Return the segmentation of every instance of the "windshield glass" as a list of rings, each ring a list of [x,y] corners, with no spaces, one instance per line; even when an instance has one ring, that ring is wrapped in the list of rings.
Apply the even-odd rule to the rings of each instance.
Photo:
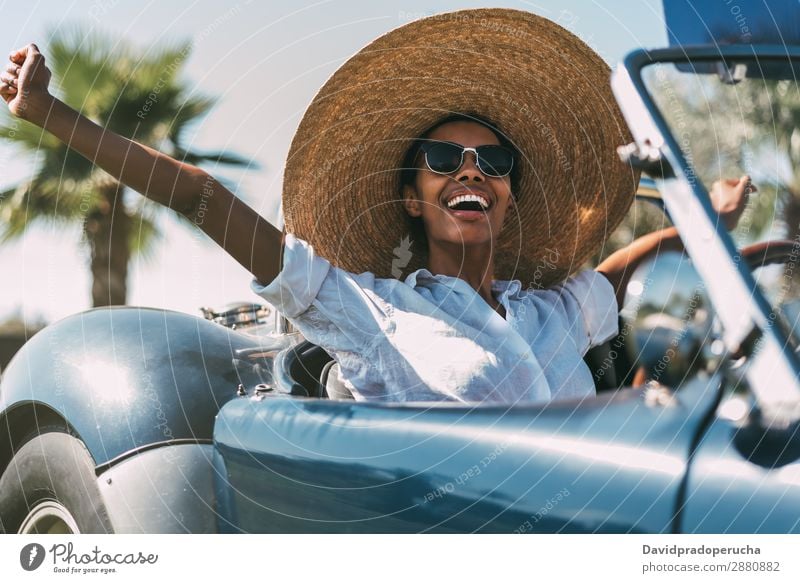
[[[648,66],[642,71],[642,77],[649,92],[670,127],[673,136],[694,170],[690,181],[699,180],[709,192],[714,182],[748,174],[757,188],[732,235],[737,248],[741,250],[758,242],[777,239],[786,240],[781,252],[769,255],[774,264],[766,265],[763,253],[755,262],[753,273],[771,305],[775,319],[783,319],[797,339],[800,329],[800,268],[797,264],[800,257],[800,95],[795,79],[764,78],[785,76],[785,71],[779,70],[769,61],[740,60],[725,66],[720,62],[705,61],[692,64],[661,63]]]

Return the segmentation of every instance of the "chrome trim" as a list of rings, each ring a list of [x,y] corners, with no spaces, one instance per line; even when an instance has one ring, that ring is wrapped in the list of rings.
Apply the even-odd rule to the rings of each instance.
[[[207,307],[201,307],[200,309],[205,319],[209,320],[232,329],[239,329],[261,325],[268,321],[268,317],[272,311],[270,307],[266,305],[243,302],[236,302],[217,310]]]
[[[276,334],[282,335],[283,334],[288,334],[297,333],[296,329],[291,323],[282,313],[278,312],[276,319]]]

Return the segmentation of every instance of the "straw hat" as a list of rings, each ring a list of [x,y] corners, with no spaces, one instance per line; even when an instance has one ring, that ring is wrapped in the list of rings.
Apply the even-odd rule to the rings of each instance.
[[[548,287],[580,268],[619,224],[632,202],[638,176],[616,158],[615,147],[632,141],[609,87],[609,66],[583,42],[559,25],[531,13],[507,9],[478,9],[442,14],[409,23],[378,38],[343,64],[320,90],[305,113],[290,148],[284,176],[283,207],[286,230],[314,245],[315,252],[335,265],[355,273],[370,271],[378,277],[403,277],[427,264],[427,241],[402,207],[400,168],[412,141],[440,119],[454,113],[477,114],[494,122],[522,153],[517,212],[508,212],[495,255],[495,279],[519,279],[524,287]]]

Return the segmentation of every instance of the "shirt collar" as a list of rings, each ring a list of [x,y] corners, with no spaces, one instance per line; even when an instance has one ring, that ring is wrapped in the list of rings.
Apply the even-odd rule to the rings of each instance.
[[[417,279],[422,280],[427,279],[434,278],[433,274],[425,268],[421,268],[413,272],[408,275],[405,280],[405,283],[413,288],[415,288],[417,284]]]
[[[516,279],[514,280],[494,280],[492,283],[492,290],[499,293],[495,294],[498,299],[508,296],[508,298],[518,300],[522,298],[522,288],[520,280]],[[428,279],[435,279],[444,282],[459,279],[452,276],[440,275],[435,275],[425,268],[421,268],[407,275],[405,280],[405,284],[415,288],[418,282]]]
[[[494,280],[492,283],[492,290],[500,293],[496,293],[496,297],[500,300],[506,295],[509,299],[519,300],[525,295],[520,292],[522,291],[521,280],[514,280]]]

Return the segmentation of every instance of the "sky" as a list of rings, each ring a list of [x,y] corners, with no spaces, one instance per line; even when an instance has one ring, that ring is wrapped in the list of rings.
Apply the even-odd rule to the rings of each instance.
[[[190,145],[197,149],[229,149],[257,162],[258,170],[217,172],[235,185],[236,194],[279,228],[282,170],[290,141],[307,105],[324,82],[347,58],[381,34],[420,17],[463,8],[498,6],[527,10],[560,23],[589,44],[613,67],[632,49],[663,47],[667,41],[660,0],[625,2],[606,0],[541,0],[537,2],[402,1],[360,2],[353,0],[262,2],[248,0],[224,3],[208,0],[173,2],[107,0],[16,2],[0,0],[0,12],[4,26],[2,53],[35,41],[46,57],[48,34],[63,27],[81,26],[127,40],[144,50],[159,44],[190,40],[194,47],[185,69],[186,81],[199,93],[219,97],[219,105],[192,130]],[[218,307],[233,301],[260,302],[248,286],[252,276],[200,232],[181,226],[167,211],[159,217],[164,237],[148,258],[135,258],[130,265],[128,304],[177,310],[198,315],[200,306]],[[43,222],[17,241],[0,244],[0,321],[18,313],[27,319],[53,321],[91,307],[87,249],[81,246],[79,228],[65,229]],[[0,141],[0,189],[17,183],[36,170],[32,161]]]

